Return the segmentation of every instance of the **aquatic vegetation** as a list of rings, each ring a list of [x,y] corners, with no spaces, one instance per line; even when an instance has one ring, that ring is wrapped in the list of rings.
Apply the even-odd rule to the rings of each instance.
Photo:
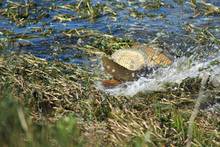
[[[185,28],[187,31],[195,34],[195,38],[194,36],[196,42],[200,44],[214,43],[215,44],[219,45],[220,43],[220,39],[216,37],[210,32],[211,28],[207,27],[203,28],[197,27],[191,24],[189,24],[185,26]]]
[[[156,14],[145,12],[140,12],[137,10],[133,8],[134,9],[129,9],[129,16],[133,17],[137,19],[137,18],[144,19],[142,18],[147,17],[157,19],[162,19],[166,17],[166,15],[162,14]]]
[[[29,3],[24,3],[18,2],[8,1],[6,5],[7,6],[1,6],[3,7],[0,12],[1,15],[6,17],[10,19],[12,21],[16,23],[16,25],[21,26],[23,26],[29,23],[36,23],[42,19],[49,16],[48,10],[42,7],[38,6],[38,4],[32,1],[28,2]]]
[[[94,5],[91,0],[81,0],[77,3],[69,4],[61,6],[58,6],[58,8],[69,10],[75,12],[77,12],[76,15],[64,14],[59,14],[55,16],[54,17],[55,20],[58,20],[62,22],[65,21],[71,21],[75,19],[86,19],[93,20],[98,18],[104,15],[110,15],[110,17],[114,17],[118,14],[115,12],[114,12],[112,8],[104,4],[99,4],[99,3]]]
[[[220,40],[219,13],[219,0],[213,0],[209,3],[193,0],[189,1],[177,0],[140,0],[126,1],[110,0],[106,1],[98,0],[33,1],[8,0],[0,3],[0,113],[0,146],[185,146],[190,139],[193,146],[220,146],[220,141],[219,80],[219,54]],[[99,84],[104,78],[108,80],[109,76],[103,71],[99,61],[102,55],[112,55],[116,50],[131,47],[137,43],[154,43],[171,52],[175,59],[174,63],[170,67],[157,70],[150,78],[141,78],[131,83],[123,83],[116,89],[101,89]],[[204,89],[205,96],[202,100],[197,114],[189,124],[190,117],[194,112],[194,108],[201,89],[202,73],[210,74]]]
[[[84,43],[77,46],[77,48],[85,51],[91,54],[94,54],[102,52],[103,53],[110,55],[115,51],[122,48],[127,48],[131,46],[135,43],[133,40],[125,38],[114,37],[114,36],[102,33],[98,31],[91,30],[85,29],[75,29],[71,30],[68,30],[62,33],[65,35],[69,37],[75,37],[82,42]]]
[[[208,3],[204,1],[198,1],[198,2],[195,0],[196,1],[191,1],[191,4],[195,11],[195,17],[201,15],[219,15],[220,13],[220,7],[214,5],[210,3]]]
[[[162,145],[167,144],[180,145],[184,145],[186,138],[187,123],[196,99],[192,98],[197,96],[200,81],[195,81],[194,89],[190,88],[188,84],[194,82],[184,81],[179,88],[171,88],[166,92],[158,92],[146,94],[139,94],[131,98],[118,96],[110,96],[97,90],[94,83],[99,78],[80,67],[55,61],[50,62],[28,55],[21,55],[11,54],[1,60],[0,71],[1,78],[0,87],[2,95],[1,104],[3,105],[5,101],[18,101],[15,108],[21,104],[25,114],[25,119],[29,126],[29,119],[34,123],[32,127],[39,123],[47,121],[48,126],[43,127],[41,132],[34,129],[29,135],[36,135],[40,137],[47,137],[51,135],[55,137],[55,144],[70,143],[63,140],[75,141],[72,138],[76,139],[72,133],[71,129],[76,130],[72,125],[76,120],[77,128],[82,132],[78,135],[76,142],[88,144],[96,142],[96,144],[110,144],[114,145],[125,144],[137,144]],[[214,129],[218,129],[219,115],[208,111],[203,111],[198,115],[199,119],[195,123],[195,130],[193,144],[217,145],[219,135]],[[50,140],[31,140],[26,143],[49,143],[54,141]],[[22,126],[18,125],[14,125],[18,134],[17,138],[23,131],[18,131],[19,127],[22,130]],[[8,113],[8,115],[16,115],[18,109],[10,109],[14,111]],[[4,95],[5,87],[12,92],[6,92],[9,96]],[[50,122],[57,122],[55,126],[50,128]],[[1,129],[2,133],[6,133],[4,129]],[[9,116],[8,119],[17,118]],[[64,118],[69,114],[74,115]],[[21,139],[20,143],[25,143]],[[19,125],[20,120],[16,121]],[[0,119],[4,121],[3,116]],[[15,138],[9,135],[13,140]],[[84,141],[79,138],[84,138]],[[44,135],[40,136],[42,132]],[[210,136],[212,139],[210,142]]]

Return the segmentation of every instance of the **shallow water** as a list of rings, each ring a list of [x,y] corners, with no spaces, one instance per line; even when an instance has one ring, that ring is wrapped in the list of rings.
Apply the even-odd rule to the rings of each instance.
[[[108,92],[115,95],[128,95],[132,96],[141,91],[163,90],[162,85],[167,82],[172,81],[177,83],[188,77],[193,77],[198,76],[202,73],[198,69],[204,68],[213,60],[219,60],[219,49],[220,43],[218,42],[220,38],[220,14],[204,15],[203,6],[198,1],[198,11],[200,15],[196,16],[195,10],[191,5],[189,0],[183,2],[176,0],[162,0],[159,6],[149,7],[149,2],[154,2],[147,0],[122,1],[116,0],[95,0],[91,1],[91,5],[104,4],[115,12],[115,16],[104,14],[98,16],[94,19],[84,18],[78,18],[68,21],[60,21],[53,18],[58,15],[66,14],[77,17],[76,11],[64,8],[68,4],[72,5],[79,4],[80,1],[73,0],[59,1],[36,0],[30,1],[5,1],[1,2],[0,9],[5,10],[11,8],[11,4],[17,3],[23,5],[30,2],[34,2],[34,6],[28,9],[29,13],[28,17],[23,20],[29,20],[21,25],[17,22],[13,21],[13,17],[7,16],[0,12],[0,41],[6,49],[0,52],[6,53],[11,51],[29,53],[34,54],[35,56],[49,60],[58,60],[69,63],[89,67],[90,63],[99,66],[95,55],[88,55],[85,50],[80,50],[78,45],[80,41],[81,44],[91,41],[87,38],[82,38],[78,36],[68,37],[64,35],[64,31],[75,29],[86,29],[97,30],[103,33],[117,37],[127,38],[144,43],[148,43],[157,38],[156,41],[173,55],[176,59],[174,63],[171,67],[157,70],[150,78],[141,78],[137,81],[123,84],[116,88],[112,89],[104,89]],[[216,6],[220,7],[220,0],[209,0],[208,2]],[[219,68],[217,65],[212,68],[211,74],[219,74]],[[20,8],[15,10],[18,14],[22,15],[26,10]],[[209,73],[211,71],[205,71]]]
[[[36,6],[30,9],[31,13],[27,18],[31,21],[24,25],[20,26],[13,22],[10,18],[5,16],[0,13],[0,33],[1,31],[0,39],[2,40],[6,38],[15,38],[14,42],[19,42],[19,38],[23,39],[25,37],[20,37],[26,35],[25,40],[32,44],[28,46],[15,46],[8,42],[8,48],[16,51],[29,52],[37,56],[48,59],[55,59],[63,60],[66,58],[62,55],[66,54],[70,55],[69,59],[74,61],[74,54],[79,54],[76,48],[68,48],[63,47],[59,50],[55,49],[63,44],[68,45],[76,44],[77,38],[70,38],[63,36],[63,32],[70,29],[78,29],[80,28],[98,30],[103,33],[106,33],[118,37],[128,37],[137,41],[148,43],[156,37],[160,36],[158,40],[162,43],[166,43],[172,52],[181,52],[180,56],[190,48],[195,47],[195,42],[190,37],[196,34],[192,31],[190,35],[185,29],[186,24],[192,24],[200,28],[204,28],[208,26],[215,37],[220,38],[220,19],[219,15],[215,15],[205,16],[201,14],[199,17],[192,18],[195,14],[188,0],[182,3],[184,4],[179,4],[172,0],[167,0],[161,1],[161,7],[157,8],[142,8],[148,4],[146,4],[147,0],[137,1],[129,1],[105,0],[107,1],[99,0],[94,0],[92,4],[103,3],[113,9],[117,14],[113,20],[110,15],[102,15],[91,21],[86,18],[84,19],[77,19],[65,22],[61,22],[54,20],[54,16],[61,14],[77,15],[73,12],[62,7],[68,4],[74,4],[79,1],[69,0],[61,2],[55,1],[33,0]],[[137,12],[142,12],[145,14],[143,18],[133,17],[131,13],[134,8]],[[1,7],[2,8],[6,9],[11,2],[3,1]],[[209,1],[217,6],[220,6],[220,2],[216,0]],[[3,33],[6,31],[11,31],[11,34]],[[11,1],[14,2],[18,2],[22,5],[22,1]],[[59,54],[59,56],[53,56],[54,53]],[[38,17],[44,14],[46,16]],[[48,35],[41,35],[47,33],[48,31]],[[23,5],[26,3],[23,0]],[[76,58],[76,63],[79,61]],[[41,28],[41,31],[37,30]],[[49,31],[53,31],[50,34]],[[210,48],[210,50],[214,47]]]

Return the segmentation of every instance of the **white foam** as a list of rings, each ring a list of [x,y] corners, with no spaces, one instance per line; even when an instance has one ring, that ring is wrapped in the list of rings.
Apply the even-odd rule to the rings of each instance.
[[[167,83],[179,83],[183,80],[189,77],[196,77],[198,76],[202,73],[201,68],[206,69],[205,71],[212,75],[219,74],[220,74],[220,69],[219,65],[209,66],[212,61],[216,60],[220,61],[220,54],[216,57],[203,62],[199,61],[196,61],[192,62],[193,58],[189,58],[183,57],[175,60],[173,64],[170,67],[157,69],[156,71],[147,78],[143,77],[140,78],[136,81],[123,83],[113,88],[107,88],[103,87],[99,82],[96,86],[101,90],[111,95],[122,96],[133,96],[140,92],[144,92],[145,93],[155,91],[161,91],[166,90],[163,86]]]

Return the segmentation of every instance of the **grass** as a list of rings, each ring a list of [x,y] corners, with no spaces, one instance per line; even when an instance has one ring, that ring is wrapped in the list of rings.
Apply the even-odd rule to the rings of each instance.
[[[0,56],[0,146],[116,146],[133,146],[137,147],[146,146],[185,146],[187,143],[189,121],[201,86],[201,78],[187,78],[180,84],[166,83],[166,92],[140,93],[132,97],[114,96],[109,95],[96,89],[96,82],[105,79],[106,75],[101,71],[91,71],[86,68],[79,66],[56,61],[47,61],[28,54],[9,53]],[[105,4],[92,4],[91,0],[82,1],[80,0],[75,3],[70,3],[58,6],[55,4],[50,7],[39,5],[33,2],[29,2],[26,4],[11,2],[0,9],[0,14],[11,21],[16,25],[23,28],[25,25],[37,23],[51,17],[53,21],[66,22],[76,20],[88,20],[92,22],[103,16],[107,15],[115,21],[118,15],[117,12],[122,11],[130,5],[137,5],[134,3],[112,2],[117,7],[113,8]],[[96,55],[105,54],[110,55],[116,50],[123,48],[127,48],[135,44],[135,41],[125,38],[120,38],[94,30],[80,28],[61,31],[59,36],[77,40],[74,47],[90,55]],[[198,115],[192,123],[192,146],[220,146],[220,121],[219,112],[214,112],[206,110],[208,104],[215,102],[220,93],[210,83],[206,85],[207,100],[203,101],[199,110]],[[33,34],[17,33],[3,29],[0,30],[2,37],[0,41],[0,52],[4,51],[7,45],[18,40],[53,36],[56,31],[49,27],[42,28],[37,27],[32,29]],[[141,2],[138,6],[128,10],[128,17],[132,17],[136,19],[143,19],[144,17],[164,19],[167,15],[161,14],[145,13],[149,10],[154,10],[164,7],[172,7],[160,0]],[[208,44],[210,43],[219,45],[219,39],[213,35],[213,27],[201,28],[190,24],[184,27],[190,38],[198,45]],[[200,15],[219,15],[219,8],[205,3],[199,3],[195,1],[191,1],[195,14],[194,18]],[[210,66],[217,66],[220,62],[217,60],[210,63]],[[180,0],[175,2],[181,6],[184,2]],[[145,11],[138,11],[142,7]],[[54,12],[52,17],[50,11]],[[69,13],[61,13],[64,11]],[[78,43],[80,39],[82,43]]]
[[[12,95],[11,89],[7,85],[1,90],[5,90],[4,91],[1,96],[1,106],[0,104],[1,113],[0,118],[1,122],[0,126],[1,146],[65,146],[73,144],[79,146],[83,145],[83,140],[79,137],[80,133],[77,127],[76,121],[73,116],[69,115],[64,117],[55,123],[52,124],[42,120],[41,123],[37,123],[31,120],[30,113],[31,115],[30,109],[22,105],[16,97]]]
[[[194,80],[198,88],[190,89],[185,88],[190,85],[182,83],[179,88],[174,91],[160,92],[148,94],[139,94],[133,97],[118,97],[110,96],[95,89],[94,83],[98,78],[96,74],[90,73],[84,69],[73,65],[66,64],[56,61],[48,62],[30,55],[24,55],[12,54],[3,58],[0,65],[0,73],[1,81],[0,85],[1,93],[1,113],[0,117],[1,123],[0,129],[1,141],[1,145],[6,146],[27,146],[31,145],[38,146],[67,146],[71,145],[84,146],[98,146],[102,145],[115,146],[171,146],[182,146],[186,145],[188,122],[196,100],[192,98],[199,93],[199,80]],[[192,146],[198,146],[204,145],[211,146],[215,146],[219,145],[219,114],[201,110],[196,119],[193,126],[193,135]]]

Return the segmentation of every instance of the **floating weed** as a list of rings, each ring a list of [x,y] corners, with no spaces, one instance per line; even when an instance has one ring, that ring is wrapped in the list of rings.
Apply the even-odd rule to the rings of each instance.
[[[133,9],[129,9],[129,16],[136,18],[144,18],[145,16],[146,15],[142,12],[137,11],[135,8],[131,8]]]
[[[141,12],[134,8],[130,8],[132,9],[129,9],[129,16],[130,16],[137,19],[137,18],[140,19],[144,19],[142,18],[146,17],[157,19],[155,18],[159,19],[162,19],[166,17],[166,15],[162,14],[156,14],[145,12]]]
[[[86,19],[93,20],[93,21],[98,18],[104,15],[108,15],[113,18],[114,17],[118,14],[117,13],[113,11],[114,10],[110,7],[104,4],[96,3],[98,4],[93,4],[91,0],[86,0],[82,1],[83,0],[77,2],[77,3],[60,6],[57,7],[59,8],[69,10],[77,13],[73,16],[68,14],[59,14],[54,17],[55,20],[64,21],[70,21],[76,19]]]
[[[92,40],[90,44],[88,45],[94,48],[96,48],[105,53],[109,55],[110,55],[115,51],[122,48],[128,48],[134,43],[133,41],[129,39],[118,38],[107,36],[102,37],[92,38]]]
[[[5,6],[2,10],[1,8],[0,14],[10,19],[14,22],[19,26],[23,26],[31,22],[34,23],[36,23],[43,18],[48,17],[49,15],[46,9],[45,9],[41,7],[37,7],[39,6],[35,3],[31,1],[27,3],[20,3],[16,2],[8,1],[6,7]]]
[[[84,43],[78,46],[77,47],[77,48],[85,51],[91,54],[98,54],[98,53],[102,54],[104,53],[110,55],[116,50],[123,48],[128,48],[134,44],[135,43],[132,39],[114,37],[114,36],[102,33],[97,31],[84,29],[73,29],[75,30],[70,30],[63,32],[63,34],[69,37],[76,37],[82,41]]]
[[[204,2],[206,1],[201,1],[191,0],[191,3],[189,3],[193,6],[192,7],[195,11],[195,15],[194,17],[201,15],[219,15],[220,13],[220,9],[219,7],[214,5],[210,3]]]
[[[75,17],[70,14],[59,14],[55,16],[54,17],[53,19],[58,21],[61,22],[67,22],[72,21],[77,18]]]
[[[179,5],[183,5],[184,4],[184,0],[175,0],[173,1]]]
[[[214,37],[216,36],[212,34],[210,29],[212,29],[211,27],[209,30],[209,27],[204,28],[193,26],[195,25],[189,24],[185,26],[185,29],[189,32],[193,33],[193,34],[192,38],[199,44],[204,44],[213,43],[217,45],[219,45],[220,43],[220,39],[216,37]]]
[[[155,0],[151,1],[148,1],[141,3],[141,6],[146,9],[158,9],[162,7],[166,6],[166,4],[160,0]]]

